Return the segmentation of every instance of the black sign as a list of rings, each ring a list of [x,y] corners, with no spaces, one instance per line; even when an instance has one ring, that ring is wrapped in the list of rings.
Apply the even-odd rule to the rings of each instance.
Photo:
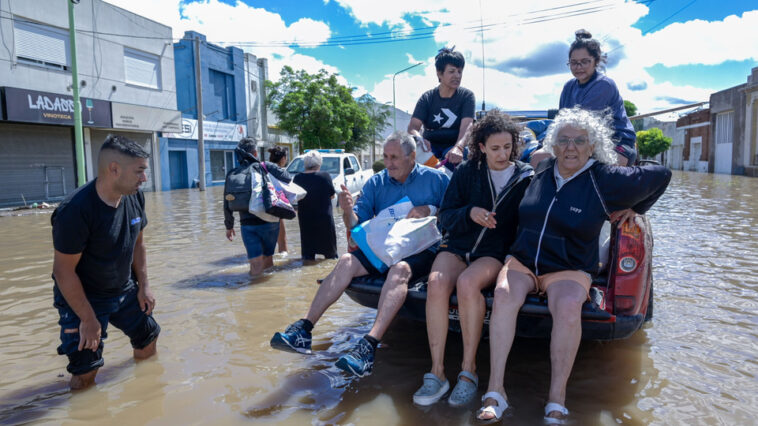
[[[37,123],[74,125],[74,105],[73,96],[15,88],[4,87],[6,117],[8,121],[33,122]],[[87,127],[95,127],[112,128],[110,102],[80,97],[82,116],[82,126]]]

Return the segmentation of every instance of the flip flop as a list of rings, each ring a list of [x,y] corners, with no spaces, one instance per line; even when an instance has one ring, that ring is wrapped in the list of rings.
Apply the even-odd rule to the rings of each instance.
[[[476,419],[483,423],[494,423],[501,420],[504,412],[509,406],[503,395],[495,391],[491,391],[484,394],[482,398],[483,403],[488,399],[494,399],[497,403],[497,405],[492,405],[484,406],[477,411]],[[494,415],[494,417],[487,419],[482,419],[481,415],[486,413]]]
[[[566,407],[558,403],[553,402],[549,402],[545,407],[545,415],[544,420],[545,424],[555,425],[556,424],[565,424],[566,418],[569,414],[569,412]],[[548,417],[548,415],[553,412],[558,412],[563,416],[558,418],[554,417]]]

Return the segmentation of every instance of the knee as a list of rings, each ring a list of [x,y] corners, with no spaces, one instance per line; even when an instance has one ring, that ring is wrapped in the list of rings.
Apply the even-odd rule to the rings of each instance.
[[[519,308],[523,304],[523,300],[519,300],[515,296],[508,285],[496,285],[493,296],[493,304],[499,307],[506,308]]]
[[[563,297],[549,303],[549,307],[551,314],[554,318],[554,320],[559,321],[564,324],[573,325],[579,324],[581,320],[581,309],[583,301],[577,299],[572,297]]]
[[[393,286],[399,286],[401,285],[406,286],[410,280],[412,273],[410,266],[405,262],[400,262],[390,268],[387,281]]]
[[[441,274],[434,272],[430,274],[427,286],[427,298],[432,299],[448,299],[452,293],[452,287],[448,285],[442,278]]]
[[[468,300],[472,300],[477,298],[481,296],[481,291],[477,283],[472,280],[463,276],[458,279],[456,286],[457,295],[459,299]]]

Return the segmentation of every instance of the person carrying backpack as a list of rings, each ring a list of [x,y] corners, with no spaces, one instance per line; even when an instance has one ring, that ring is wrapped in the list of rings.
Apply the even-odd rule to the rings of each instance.
[[[246,190],[251,191],[249,174],[254,172],[261,173],[261,163],[258,159],[256,140],[250,136],[241,139],[235,151],[240,165],[227,174],[227,188],[225,188],[224,207],[224,221],[227,239],[232,242],[235,236],[233,211],[237,211],[239,215],[241,236],[246,249],[250,268],[249,273],[251,277],[259,276],[263,271],[273,266],[273,256],[278,238],[280,222],[268,222],[250,213],[247,209],[239,208],[232,208],[230,202],[234,202],[234,197],[228,194],[231,180],[247,182]],[[282,182],[291,183],[291,176],[283,169],[271,162],[265,162],[266,171]],[[245,194],[249,201],[249,192]]]

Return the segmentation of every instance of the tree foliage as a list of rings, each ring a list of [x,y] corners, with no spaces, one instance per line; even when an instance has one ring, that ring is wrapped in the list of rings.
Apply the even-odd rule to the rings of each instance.
[[[267,92],[266,103],[277,116],[279,128],[297,137],[303,149],[326,148],[341,148],[347,151],[353,151],[360,148],[362,141],[357,140],[354,134],[369,127],[369,117],[365,110],[354,100],[351,89],[338,83],[337,76],[322,69],[317,74],[310,74],[303,70],[294,71],[289,65],[282,69],[280,79],[277,83],[266,81]]]
[[[353,134],[354,143],[358,146],[370,146],[375,140],[379,139],[382,131],[388,124],[388,120],[390,115],[390,108],[386,105],[377,103],[375,99],[370,94],[366,93],[356,100],[358,104],[366,113],[369,120],[367,126],[355,128]]]
[[[630,101],[626,100],[623,101],[627,117],[631,117],[636,115],[638,110],[638,109],[635,104]]]
[[[662,130],[658,128],[650,128],[652,129],[639,131],[637,133],[637,138],[638,152],[642,157],[651,158],[663,152],[667,151],[670,147],[672,142],[672,138],[664,136]]]

